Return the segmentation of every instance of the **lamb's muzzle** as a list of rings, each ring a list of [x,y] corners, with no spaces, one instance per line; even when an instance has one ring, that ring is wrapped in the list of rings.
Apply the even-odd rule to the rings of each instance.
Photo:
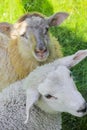
[[[86,103],[78,110],[76,111],[79,113],[85,113],[87,110],[87,108]]]

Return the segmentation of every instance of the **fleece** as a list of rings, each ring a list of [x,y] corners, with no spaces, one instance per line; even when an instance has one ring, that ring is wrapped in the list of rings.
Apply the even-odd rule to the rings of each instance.
[[[38,66],[40,66],[47,63],[51,62],[60,57],[62,57],[62,54],[61,47],[58,43],[58,42],[55,37],[50,36],[51,41],[50,42],[50,54],[46,61],[42,62],[38,62],[33,56],[30,52],[28,56],[29,57],[22,57],[22,56],[19,52],[19,48],[18,50],[19,44],[18,39],[19,37],[14,38],[16,39],[11,39],[9,38],[5,35],[1,33],[0,34],[0,39],[1,37],[0,42],[0,91],[6,87],[7,86],[16,81],[24,78],[32,71]],[[24,50],[25,52],[27,51],[25,50]]]
[[[0,95],[0,130],[60,130],[61,128],[61,115],[60,113],[56,114],[50,114],[46,113],[39,108],[39,107],[35,105],[31,108],[29,121],[27,122],[29,123],[25,124],[24,123],[26,116],[25,112],[26,104],[26,96],[25,91],[22,86],[23,86],[24,80],[21,80],[11,85],[7,88],[4,89]]]

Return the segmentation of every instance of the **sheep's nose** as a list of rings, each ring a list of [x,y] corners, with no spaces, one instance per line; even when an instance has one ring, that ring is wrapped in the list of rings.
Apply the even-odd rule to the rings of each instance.
[[[83,107],[76,111],[79,113],[81,112],[84,113],[87,111],[87,103],[85,103],[84,107]]]
[[[40,51],[45,50],[45,48],[41,43],[38,48]]]
[[[43,47],[44,48],[38,47],[40,48],[36,48],[35,51],[37,53],[43,53],[47,51],[47,48]]]

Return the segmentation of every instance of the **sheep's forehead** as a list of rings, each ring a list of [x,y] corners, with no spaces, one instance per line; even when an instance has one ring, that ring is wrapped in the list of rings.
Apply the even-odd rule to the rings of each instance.
[[[26,18],[26,21],[28,25],[32,27],[32,26],[35,27],[41,27],[39,26],[43,27],[47,25],[47,20],[43,18],[39,17],[36,17],[34,16],[30,18]]]

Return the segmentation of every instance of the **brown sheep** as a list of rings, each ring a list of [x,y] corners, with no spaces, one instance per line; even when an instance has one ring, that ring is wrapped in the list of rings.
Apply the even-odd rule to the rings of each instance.
[[[26,14],[23,16],[13,25],[6,23],[4,23],[0,24],[0,89],[4,88],[11,83],[12,83],[25,77],[34,69],[38,66],[51,62],[60,57],[62,57],[62,53],[61,48],[56,38],[51,35],[48,31],[50,27],[58,25],[62,23],[68,16],[68,14],[67,13],[59,12],[61,13],[57,13],[47,18],[37,13],[27,14]]]

